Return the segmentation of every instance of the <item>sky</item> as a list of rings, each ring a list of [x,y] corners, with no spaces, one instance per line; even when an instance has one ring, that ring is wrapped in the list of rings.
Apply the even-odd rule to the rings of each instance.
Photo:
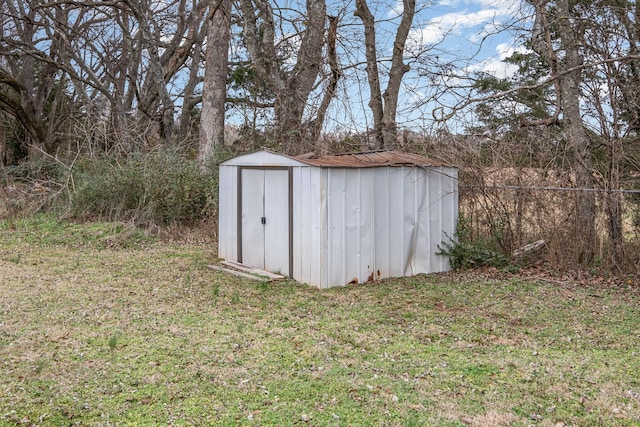
[[[441,0],[425,10],[426,22],[414,29],[410,35],[413,43],[420,45],[432,45],[441,44],[444,50],[465,52],[469,55],[480,49],[473,71],[481,70],[498,74],[502,78],[514,70],[504,66],[503,59],[513,53],[516,46],[511,33],[507,31],[505,27],[517,20],[521,13],[519,2],[506,0]]]
[[[417,0],[414,24],[409,36],[405,61],[411,65],[412,71],[405,75],[403,92],[397,121],[410,127],[425,128],[433,124],[432,111],[444,106],[440,114],[447,114],[446,107],[454,105],[457,101],[450,95],[434,95],[424,71],[428,67],[421,63],[414,62],[412,58],[416,52],[426,49],[431,69],[438,63],[443,64],[451,61],[451,66],[446,69],[449,76],[440,81],[454,86],[462,81],[459,77],[481,72],[489,73],[501,78],[508,77],[516,71],[515,66],[504,63],[504,59],[513,54],[516,49],[523,49],[516,28],[526,24],[519,0]],[[370,0],[370,5],[379,22],[381,54],[390,56],[394,35],[402,8],[402,0],[398,0],[394,3],[374,3]],[[360,105],[367,105],[368,89],[363,78],[360,85]],[[367,122],[367,117],[354,116]],[[364,114],[370,114],[365,108]],[[370,127],[371,122],[364,125]],[[432,101],[437,96],[437,102]]]
[[[437,51],[442,53],[442,58],[445,62],[448,56],[452,59],[457,59],[451,73],[457,76],[468,76],[478,73],[487,73],[503,79],[514,74],[518,68],[514,65],[503,62],[517,50],[524,50],[520,37],[524,34],[515,30],[527,24],[520,1],[506,0],[437,0],[424,8],[421,18],[425,20],[410,33],[410,46],[435,46]],[[455,105],[457,100],[446,96],[439,96],[436,108],[445,106],[438,114],[448,115],[447,106]],[[418,114],[409,114],[406,120],[413,121],[416,117],[423,118],[435,106],[429,102]],[[466,124],[449,122],[450,130],[458,130]],[[451,77],[446,83],[453,85],[464,82],[457,82],[455,77]]]

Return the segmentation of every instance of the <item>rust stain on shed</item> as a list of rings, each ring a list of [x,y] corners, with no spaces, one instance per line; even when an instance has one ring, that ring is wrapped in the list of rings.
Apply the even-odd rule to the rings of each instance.
[[[346,167],[357,168],[387,166],[448,166],[443,163],[434,161],[420,155],[391,150],[376,151],[317,156],[312,153],[303,154],[293,158],[297,160],[310,165],[324,167]]]

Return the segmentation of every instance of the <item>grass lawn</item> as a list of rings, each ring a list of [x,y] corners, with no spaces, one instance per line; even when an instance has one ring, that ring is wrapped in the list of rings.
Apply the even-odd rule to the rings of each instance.
[[[378,283],[321,291],[291,281],[263,283],[230,276],[205,268],[214,261],[214,249],[204,244],[155,242],[119,224],[74,225],[35,221],[0,226],[0,425],[154,425],[466,426],[549,426],[640,425],[640,287],[632,282],[577,284],[567,280],[547,281],[515,276],[496,278],[474,274],[447,274],[387,280]]]

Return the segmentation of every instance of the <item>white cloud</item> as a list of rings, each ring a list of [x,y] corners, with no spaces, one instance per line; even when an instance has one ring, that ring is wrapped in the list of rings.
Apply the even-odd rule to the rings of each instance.
[[[469,73],[476,72],[481,72],[489,74],[497,78],[502,79],[512,75],[518,70],[516,65],[506,63],[494,58],[483,61],[468,68]]]
[[[443,0],[438,3],[438,6],[451,7],[456,7],[460,4],[460,0]]]
[[[413,43],[420,45],[429,45],[442,42],[448,35],[458,36],[462,34],[463,30],[472,28],[492,22],[498,16],[499,12],[494,9],[489,9],[468,13],[463,12],[449,13],[433,18],[428,25],[420,29],[413,30],[409,36]]]
[[[518,66],[514,64],[505,63],[504,60],[512,55],[516,52],[524,52],[527,50],[523,46],[514,47],[512,43],[503,42],[497,45],[496,48],[496,55],[493,56],[466,68],[466,73],[470,74],[480,72],[487,73],[498,78],[507,78],[515,74],[518,70]]]
[[[449,36],[464,36],[471,41],[477,41],[485,34],[493,32],[502,19],[512,16],[519,6],[519,2],[511,0],[476,0],[472,1],[450,0],[442,0],[437,4],[439,10],[449,10],[450,12],[432,17],[424,27],[413,30],[410,35],[411,45],[416,46],[432,45],[443,42]],[[483,27],[480,31],[470,31],[478,27]]]
[[[514,8],[514,7],[518,7],[518,1],[514,2],[513,0],[478,0],[474,2],[481,6],[494,8],[500,10],[510,10]]]
[[[497,45],[496,51],[502,60],[503,60],[511,56],[517,52],[527,52],[526,48],[523,46],[515,46],[511,43],[504,42]]]

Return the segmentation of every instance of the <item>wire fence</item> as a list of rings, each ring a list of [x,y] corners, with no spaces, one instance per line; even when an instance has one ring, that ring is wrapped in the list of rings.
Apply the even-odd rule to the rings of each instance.
[[[637,271],[640,261],[640,197],[640,189],[634,188],[609,189],[605,188],[579,188],[556,184],[558,178],[545,179],[539,176],[518,176],[514,174],[493,174],[483,171],[475,174],[467,174],[459,181],[460,197],[460,211],[471,230],[473,238],[491,245],[504,253],[509,253],[532,242],[545,240],[544,260],[553,265],[562,268],[570,267],[576,263],[575,250],[584,245],[585,232],[578,223],[579,202],[576,195],[588,193],[592,194],[595,202],[592,206],[596,236],[593,246],[596,258],[602,260],[603,265],[611,260],[617,245],[622,245],[625,256],[625,271]],[[613,231],[622,237],[617,240],[612,239]]]
[[[473,188],[495,190],[522,190],[545,191],[572,192],[585,192],[602,193],[635,194],[640,194],[640,189],[612,189],[590,188],[551,187],[541,186],[522,186],[506,185],[502,186],[490,185],[459,184],[461,188]]]

